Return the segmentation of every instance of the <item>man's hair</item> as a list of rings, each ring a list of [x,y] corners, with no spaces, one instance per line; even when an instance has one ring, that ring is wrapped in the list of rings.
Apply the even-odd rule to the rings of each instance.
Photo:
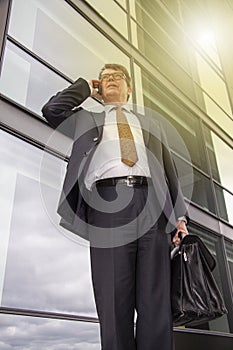
[[[109,64],[111,63],[107,64],[104,65],[104,66],[101,70],[99,74],[99,81],[101,78],[102,72],[106,69],[112,69],[117,71],[118,70],[119,70],[125,74],[126,78],[126,82],[128,87],[131,87],[131,78],[128,72],[128,70],[122,65],[113,63]]]

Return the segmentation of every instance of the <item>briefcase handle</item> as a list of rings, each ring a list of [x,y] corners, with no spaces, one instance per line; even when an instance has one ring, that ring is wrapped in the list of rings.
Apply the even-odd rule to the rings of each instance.
[[[205,258],[205,260],[211,271],[213,271],[216,265],[216,262],[213,256],[210,252],[206,245],[204,243],[199,236],[190,234],[188,234],[183,237],[179,246],[175,247],[171,252],[171,259],[172,259],[179,253],[181,253],[182,249],[183,246],[186,245],[198,243],[200,250],[201,255],[204,260]]]

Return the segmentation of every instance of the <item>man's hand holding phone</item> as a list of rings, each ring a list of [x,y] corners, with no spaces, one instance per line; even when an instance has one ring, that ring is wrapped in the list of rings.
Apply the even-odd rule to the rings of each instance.
[[[89,83],[92,88],[92,92],[91,95],[92,96],[101,100],[102,100],[102,95],[101,82],[98,80],[90,80]]]

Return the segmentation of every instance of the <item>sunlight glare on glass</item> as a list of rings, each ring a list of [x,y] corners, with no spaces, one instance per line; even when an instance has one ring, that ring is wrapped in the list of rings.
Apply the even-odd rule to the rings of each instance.
[[[215,38],[213,30],[209,29],[203,29],[199,31],[198,37],[198,41],[200,45],[204,48],[211,47],[215,47]]]

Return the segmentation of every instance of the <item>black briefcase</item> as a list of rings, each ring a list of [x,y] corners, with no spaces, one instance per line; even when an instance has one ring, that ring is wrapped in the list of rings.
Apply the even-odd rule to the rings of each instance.
[[[218,288],[212,273],[215,266],[215,260],[203,241],[198,236],[189,234],[183,238],[178,249],[174,250],[171,255],[171,297],[173,320],[174,326],[182,326],[180,325],[195,326],[217,318],[228,312],[227,311],[222,296]]]

